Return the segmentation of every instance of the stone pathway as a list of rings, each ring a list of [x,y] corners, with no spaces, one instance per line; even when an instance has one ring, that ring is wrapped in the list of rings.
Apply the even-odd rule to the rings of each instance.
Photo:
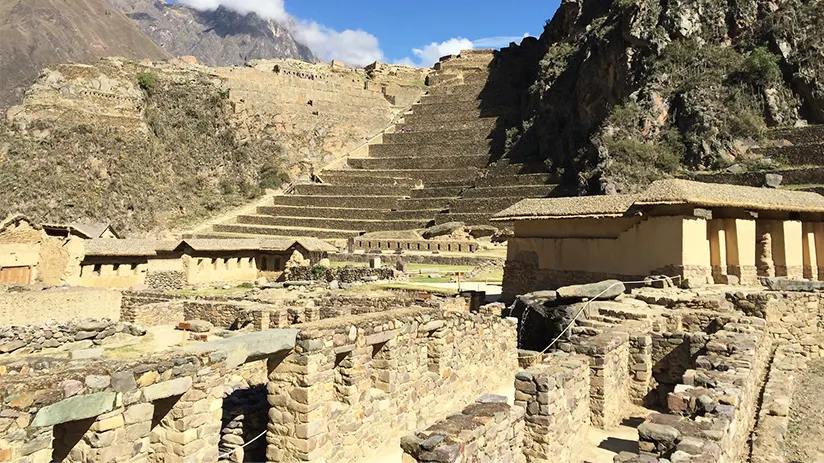
[[[638,435],[637,428],[652,411],[638,406],[629,406],[630,412],[628,416],[620,426],[605,430],[593,427],[589,427],[586,442],[574,451],[572,463],[612,463],[615,456],[623,451],[638,453]]]

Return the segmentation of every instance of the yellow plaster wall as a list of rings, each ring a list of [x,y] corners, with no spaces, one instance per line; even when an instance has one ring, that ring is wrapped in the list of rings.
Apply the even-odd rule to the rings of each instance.
[[[516,222],[514,239],[510,241],[508,248],[509,259],[515,259],[520,252],[535,252],[539,259],[539,268],[625,275],[647,275],[651,272],[672,265],[709,265],[709,248],[707,239],[706,224],[705,220],[679,217],[652,217],[639,222],[622,233],[616,238],[533,238],[532,234],[538,233],[548,236],[559,235],[565,230],[580,230],[575,232],[580,237],[582,228],[588,233],[602,225],[605,230],[614,230],[627,224],[622,219],[580,219],[565,224],[563,220]],[[617,223],[609,223],[615,220],[621,220]]]
[[[184,268],[188,284],[201,284],[231,282],[254,282],[258,277],[258,268],[255,256],[249,255],[237,255],[230,257],[196,257],[187,255],[183,257]]]
[[[183,261],[181,257],[170,258],[153,258],[148,261],[148,271],[152,272],[184,271]]]
[[[98,288],[127,289],[144,284],[149,265],[145,262],[140,263],[117,263],[99,264],[99,272],[95,270],[95,264],[85,263],[82,264],[78,284],[83,287]]]

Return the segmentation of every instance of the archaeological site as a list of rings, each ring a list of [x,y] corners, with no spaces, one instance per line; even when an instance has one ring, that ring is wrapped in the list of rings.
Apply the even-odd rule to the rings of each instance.
[[[564,0],[503,6],[491,0],[440,5],[437,14],[417,6],[355,6],[357,2],[233,1],[78,0],[75,6],[52,0],[0,0],[0,312],[0,463],[824,463],[824,173],[824,2],[813,0]],[[432,36],[446,21],[471,23],[478,38],[412,44],[409,25]]]

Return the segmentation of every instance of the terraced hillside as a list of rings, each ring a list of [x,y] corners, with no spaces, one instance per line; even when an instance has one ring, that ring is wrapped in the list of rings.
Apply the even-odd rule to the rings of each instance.
[[[753,150],[756,157],[761,159],[759,168],[737,173],[735,166],[722,173],[697,173],[692,175],[692,179],[712,183],[724,183],[759,187],[767,186],[814,192],[824,194],[824,125],[812,125],[804,127],[776,129],[770,132],[768,146]]]
[[[519,98],[509,79],[493,77],[506,72],[495,72],[495,56],[491,50],[473,50],[442,59],[429,79],[430,90],[396,128],[396,132],[384,135],[383,143],[370,146],[367,157],[350,157],[343,167],[326,169],[319,174],[317,183],[294,185],[286,195],[274,197],[271,204],[257,208],[257,214],[239,216],[227,223],[215,225],[209,236],[221,237],[242,235],[309,236],[331,239],[342,239],[370,232],[421,229],[432,224],[458,220],[470,225],[487,224],[491,215],[527,197],[542,197],[552,194],[557,185],[553,176],[547,173],[543,163],[515,163],[503,160],[507,145],[506,134],[499,129],[507,117],[517,117]]]

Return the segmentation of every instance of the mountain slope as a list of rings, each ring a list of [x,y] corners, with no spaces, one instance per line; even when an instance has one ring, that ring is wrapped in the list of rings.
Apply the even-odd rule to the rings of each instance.
[[[158,44],[175,56],[193,55],[202,63],[209,66],[243,65],[251,59],[290,58],[313,62],[318,60],[308,47],[296,42],[287,28],[273,21],[263,19],[254,13],[242,15],[222,7],[209,11],[199,11],[178,3],[166,3],[161,0],[109,0],[110,3],[121,10]]]
[[[28,87],[46,65],[64,62],[89,62],[104,56],[122,56],[133,59],[163,59],[171,56],[159,47],[125,16],[103,0],[0,0],[0,110],[19,102],[23,92],[22,87]]]
[[[722,2],[715,0],[564,0],[539,40],[530,43],[533,62],[517,64],[530,68],[534,77],[523,89],[521,123],[510,128],[511,155],[541,160],[582,193],[634,191],[663,176],[722,169],[736,163],[741,168],[765,168],[782,160],[757,158],[769,127],[790,127],[807,122],[824,124],[824,4],[814,0],[733,0]],[[510,69],[509,63],[499,63],[498,69]]]

